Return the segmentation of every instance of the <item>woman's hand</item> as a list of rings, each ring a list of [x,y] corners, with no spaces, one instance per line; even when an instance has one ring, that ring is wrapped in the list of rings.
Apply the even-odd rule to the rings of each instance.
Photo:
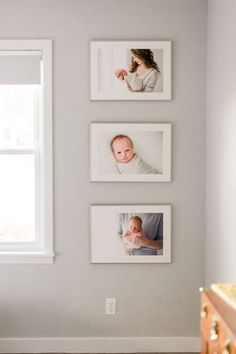
[[[146,246],[147,246],[148,240],[144,234],[144,232],[142,231],[139,232],[130,234],[132,235],[129,237],[132,238],[132,242],[139,247]]]
[[[132,233],[131,237],[133,238],[132,242],[140,247],[145,247],[153,249],[157,249],[158,250],[162,249],[163,245],[163,244],[162,240],[151,240],[146,237],[143,232],[143,231],[136,233]]]

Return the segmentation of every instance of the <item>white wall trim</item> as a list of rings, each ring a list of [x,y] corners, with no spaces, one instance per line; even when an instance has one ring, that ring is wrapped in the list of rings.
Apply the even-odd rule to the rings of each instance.
[[[72,338],[66,337],[68,338],[0,338],[0,353],[54,353],[110,353],[159,352],[173,352],[171,353],[180,352],[200,352],[200,339],[197,337],[102,337]]]

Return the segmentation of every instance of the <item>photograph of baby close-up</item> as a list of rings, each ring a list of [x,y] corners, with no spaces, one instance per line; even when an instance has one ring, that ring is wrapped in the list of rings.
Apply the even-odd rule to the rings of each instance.
[[[171,140],[171,125],[167,123],[163,124],[156,123],[152,124],[113,124],[93,123],[91,126],[91,181],[141,181],[146,182],[151,181],[158,182],[170,180]]]

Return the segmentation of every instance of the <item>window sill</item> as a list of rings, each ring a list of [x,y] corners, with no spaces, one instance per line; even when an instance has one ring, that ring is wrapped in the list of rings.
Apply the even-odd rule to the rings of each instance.
[[[0,250],[0,264],[53,264],[55,255],[54,253],[50,253],[34,252],[1,252]]]

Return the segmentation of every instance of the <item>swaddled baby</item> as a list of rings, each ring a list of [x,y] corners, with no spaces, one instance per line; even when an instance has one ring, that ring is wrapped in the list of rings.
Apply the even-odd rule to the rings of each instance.
[[[144,161],[142,159],[138,154],[134,153],[134,149],[132,140],[128,136],[124,135],[117,135],[112,139],[111,144],[111,148],[114,156],[116,160],[119,173],[124,174],[158,174],[159,172],[154,168],[150,166]]]
[[[133,251],[131,250],[137,249],[141,247],[139,244],[138,239],[139,236],[140,238],[140,234],[142,231],[142,220],[140,217],[136,216],[132,216],[129,220],[129,224],[127,229],[125,230],[124,231],[122,236],[123,238],[123,243],[124,249],[128,251],[129,254],[132,254]]]

